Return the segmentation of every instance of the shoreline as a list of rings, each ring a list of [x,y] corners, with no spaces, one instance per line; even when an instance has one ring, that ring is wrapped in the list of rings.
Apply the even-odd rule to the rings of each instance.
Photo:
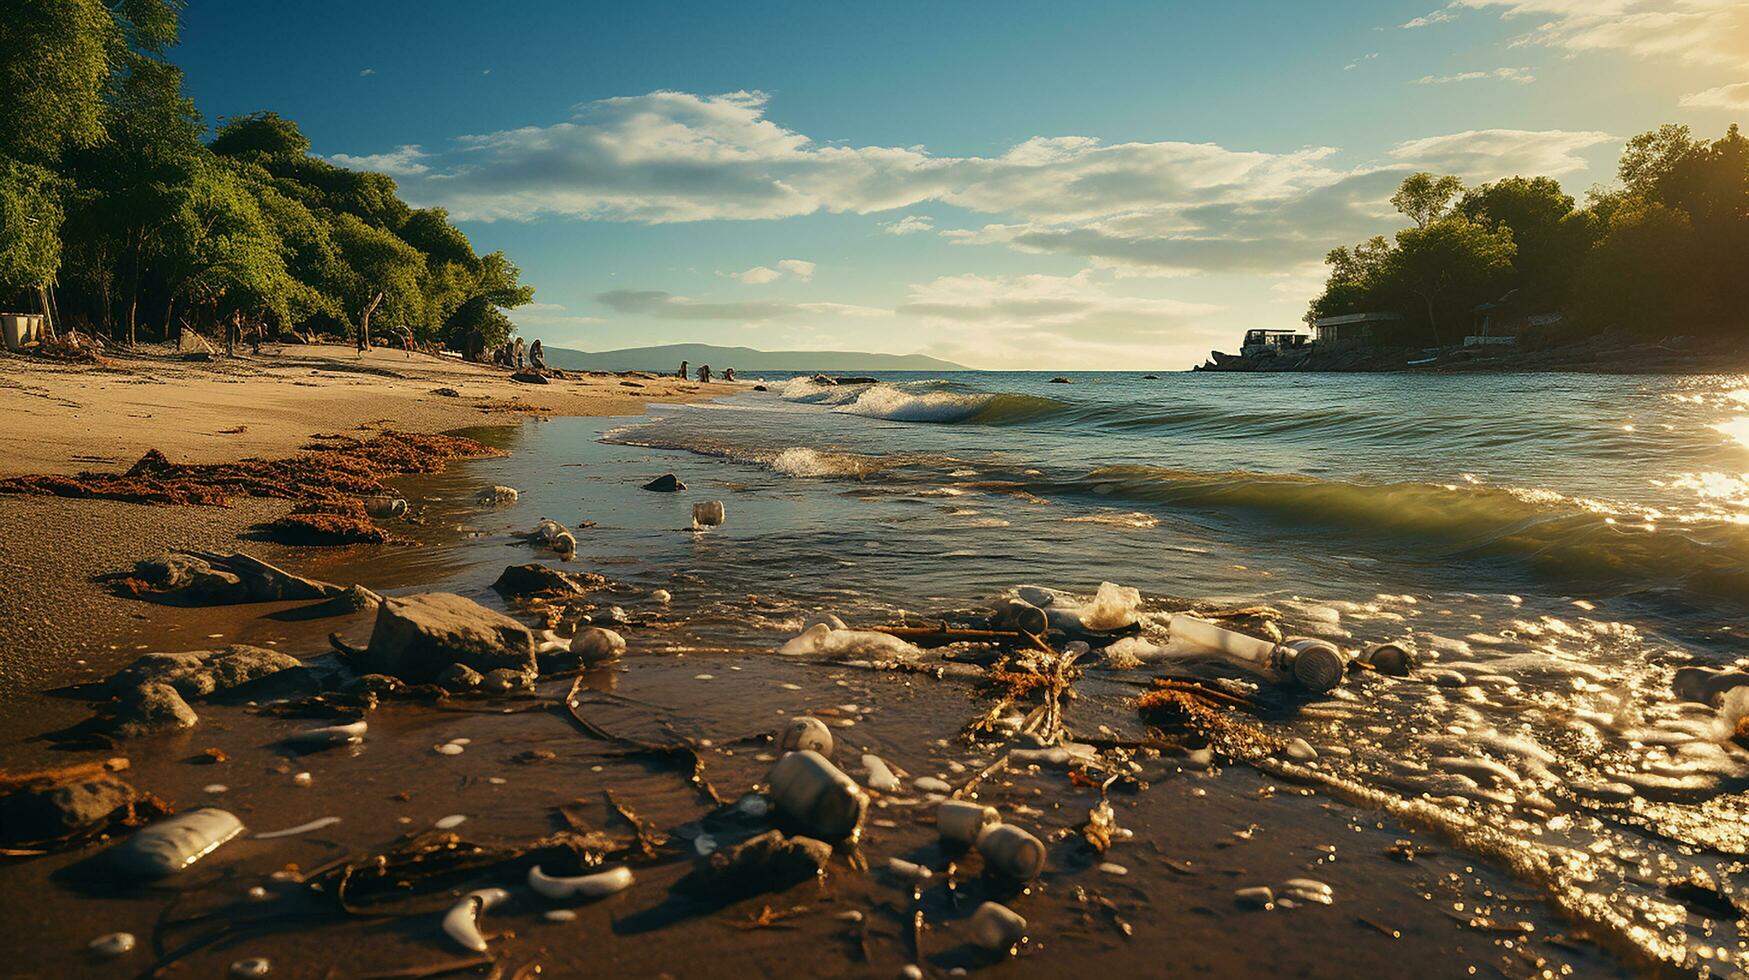
[[[1284,353],[1249,355],[1212,351],[1208,360],[1190,370],[1197,373],[1295,373],[1322,374],[1393,373],[1420,374],[1546,374],[1557,373],[1617,375],[1731,374],[1749,372],[1749,351],[1736,346],[1702,345],[1675,338],[1681,344],[1671,347],[1668,342],[1619,344],[1575,343],[1522,351],[1513,345],[1488,345],[1429,348],[1366,347],[1346,344],[1332,350],[1320,350],[1316,344]]]
[[[1057,765],[1016,765],[990,779],[979,796],[1046,840],[1052,854],[1047,879],[1022,893],[950,867],[965,857],[937,842],[931,805],[903,787],[872,805],[863,847],[872,869],[861,873],[837,855],[820,883],[697,909],[673,897],[689,856],[635,864],[636,883],[624,894],[570,909],[574,921],[541,921],[542,903],[501,877],[517,896],[493,916],[493,952],[512,964],[536,958],[554,975],[893,974],[901,963],[923,963],[931,975],[999,966],[1029,976],[1089,965],[1133,974],[1167,957],[1188,971],[1232,975],[1276,969],[1303,975],[1360,975],[1387,967],[1437,972],[1443,964],[1497,960],[1494,917],[1525,923],[1514,942],[1594,976],[1625,973],[1624,963],[1584,943],[1522,883],[1413,826],[1242,763],[1196,763],[1140,752],[1140,788],[1112,793],[1117,822],[1135,838],[1096,855],[1073,833],[1104,795]],[[198,728],[124,742],[129,781],[188,808],[208,803],[236,812],[253,834],[341,817],[318,833],[228,844],[221,861],[186,872],[187,905],[227,918],[296,915],[297,927],[235,932],[213,947],[190,947],[183,967],[205,975],[243,956],[266,956],[278,971],[301,975],[343,962],[363,975],[452,963],[457,951],[438,927],[442,896],[383,926],[333,913],[301,892],[295,872],[379,852],[398,838],[460,815],[462,838],[492,845],[550,832],[556,811],[612,832],[615,799],[659,829],[691,827],[710,806],[675,772],[578,733],[565,715],[497,698],[446,705],[388,700],[371,712],[365,747],[284,757],[262,749],[319,722],[226,702],[201,702]],[[858,668],[692,642],[685,619],[630,635],[637,647],[620,668],[597,671],[582,692],[590,721],[622,736],[695,738],[711,781],[731,800],[762,778],[774,749],[750,734],[804,713],[830,719],[844,768],[855,773],[858,752],[877,752],[907,774],[961,782],[992,763],[997,747],[966,744],[958,731],[979,697],[964,680]],[[46,856],[3,868],[14,887],[43,895],[0,930],[42,975],[96,974],[101,967],[79,956],[90,936],[122,928],[146,937],[163,914],[164,890],[119,889],[95,898],[74,883],[92,880],[86,851]],[[288,622],[274,617],[302,602],[197,608],[160,607],[138,633],[158,651],[252,642],[310,658],[330,629],[362,644],[370,617]],[[455,572],[402,568],[391,548],[329,550],[321,564],[305,549],[286,566],[295,573],[392,589],[448,587]],[[512,457],[464,461],[441,473],[409,478],[410,495],[442,502],[424,537],[447,538],[464,494],[524,452],[512,445]],[[1011,903],[1032,922],[1032,944],[1015,958],[984,953],[968,942],[969,911],[986,897]],[[1234,902],[1236,887],[1310,877],[1334,888],[1334,905],[1262,912]],[[1127,688],[1087,678],[1076,723],[1090,731],[1134,725]],[[884,865],[889,856],[934,867],[937,877],[909,900]],[[1490,897],[1483,925],[1462,929],[1440,905]],[[629,579],[610,598],[638,613],[656,608]],[[530,559],[528,550],[472,551],[490,569]],[[228,762],[192,765],[208,746],[229,754]],[[761,605],[768,615],[799,619],[804,607]],[[763,907],[788,920],[776,928],[755,928]],[[1408,842],[1422,853],[1405,864],[1386,856]],[[467,740],[464,753],[435,753],[446,738]],[[547,699],[565,695],[562,681],[541,685]],[[797,627],[766,625],[773,644]],[[245,885],[260,882],[266,899],[245,897]],[[1326,942],[1302,942],[1307,929],[1328,934]]]
[[[503,368],[380,348],[358,356],[350,347],[268,345],[261,356],[194,362],[163,354],[105,354],[106,365],[72,364],[16,355],[0,358],[0,413],[19,423],[0,428],[0,477],[125,471],[152,448],[176,462],[212,464],[294,456],[318,434],[340,432],[366,438],[385,429],[428,434],[467,428],[514,426],[533,416],[613,417],[639,415],[651,401],[697,401],[735,392],[738,386],[684,382],[674,378],[569,372],[545,385],[514,382]],[[307,560],[310,555],[344,551],[240,540],[250,529],[286,516],[295,501],[237,496],[222,506],[164,506],[115,500],[0,494],[0,608],[0,705],[13,707],[86,675],[104,651],[126,650],[135,634],[153,629],[166,618],[163,608],[116,596],[93,579],[175,549],[247,550],[270,562]],[[433,394],[436,388],[456,389],[457,397]]]

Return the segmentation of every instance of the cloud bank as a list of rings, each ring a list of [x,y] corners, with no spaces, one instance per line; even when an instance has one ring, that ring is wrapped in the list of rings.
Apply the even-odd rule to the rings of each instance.
[[[440,152],[406,145],[384,154],[332,157],[338,162],[393,172],[413,202],[446,206],[457,219],[525,221],[558,218],[656,224],[711,220],[774,220],[823,212],[873,214],[932,202],[994,218],[981,229],[940,232],[960,244],[999,244],[1022,251],[1073,254],[1110,266],[1155,274],[1274,269],[1321,255],[1331,242],[1375,231],[1391,189],[1404,173],[1419,167],[1446,168],[1483,179],[1517,173],[1567,173],[1585,166],[1579,152],[1608,138],[1605,134],[1552,131],[1482,130],[1402,143],[1384,161],[1358,168],[1336,167],[1331,146],[1269,152],[1176,141],[1108,143],[1086,136],[1035,136],[992,156],[935,156],[922,147],[847,146],[815,140],[768,119],[766,95],[754,91],[709,95],[664,91],[580,104],[566,122],[462,137]],[[928,232],[932,220],[913,215],[882,226],[893,235]],[[784,274],[807,277],[780,264],[739,273],[745,282],[770,282]]]

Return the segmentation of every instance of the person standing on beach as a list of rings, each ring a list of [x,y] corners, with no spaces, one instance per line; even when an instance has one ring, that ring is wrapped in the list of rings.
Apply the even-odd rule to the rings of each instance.
[[[707,365],[701,365],[697,373],[698,380],[702,383],[709,383],[711,379],[711,368]]]
[[[683,360],[676,375],[679,379],[685,381],[688,377],[688,361]]]
[[[514,339],[513,354],[513,366],[518,370],[523,369],[526,354],[526,350],[524,342],[520,336]]]
[[[531,366],[538,369],[545,369],[544,350],[541,339],[537,338],[528,347],[528,358]]]
[[[726,382],[734,382],[734,369],[731,367],[724,370],[723,375],[723,380]]]

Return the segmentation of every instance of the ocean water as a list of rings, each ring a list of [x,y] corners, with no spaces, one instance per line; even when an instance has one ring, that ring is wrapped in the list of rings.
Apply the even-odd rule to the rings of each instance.
[[[457,545],[384,558],[383,573],[476,591],[504,565],[508,533],[545,516],[581,525],[579,560],[637,591],[671,590],[673,627],[639,640],[642,652],[772,655],[812,611],[832,611],[854,626],[988,609],[1029,585],[1084,602],[1108,582],[1138,591],[1142,641],[1090,657],[1076,712],[1141,729],[1128,700],[1156,674],[1204,677],[1246,688],[1260,679],[1173,643],[1166,621],[1191,606],[1272,606],[1286,635],[1323,637],[1351,650],[1378,641],[1412,642],[1425,662],[1412,678],[1353,680],[1325,698],[1275,699],[1266,727],[1317,749],[1310,775],[1329,793],[1384,810],[1514,874],[1604,944],[1701,971],[1743,969],[1749,940],[1727,916],[1702,916],[1670,886],[1698,871],[1741,891],[1749,849],[1749,753],[1731,734],[1749,694],[1716,706],[1680,701],[1670,685],[1678,667],[1744,665],[1749,589],[1749,377],[1473,376],[1068,375],[970,373],[933,376],[888,373],[872,384],[828,386],[785,375],[711,404],[655,407],[638,419],[537,421],[508,436],[517,452],[438,479],[430,493],[462,495],[483,479],[523,488],[517,508],[465,517],[474,533]],[[727,524],[702,532],[689,529],[693,502],[724,500]],[[642,493],[640,484],[667,471],[689,484],[682,494]]]

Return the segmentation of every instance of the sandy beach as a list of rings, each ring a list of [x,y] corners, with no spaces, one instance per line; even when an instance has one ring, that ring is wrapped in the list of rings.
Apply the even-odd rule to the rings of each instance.
[[[102,365],[70,364],[38,358],[6,356],[0,384],[0,477],[125,471],[152,448],[176,462],[213,463],[294,455],[319,434],[365,435],[385,429],[421,433],[517,424],[530,417],[633,415],[651,401],[678,402],[705,398],[736,389],[663,378],[578,373],[537,385],[512,381],[504,368],[385,348],[360,353],[347,346],[266,345],[260,354],[193,362],[168,352],[105,352]],[[74,682],[129,647],[128,637],[157,628],[164,612],[118,597],[92,579],[174,548],[234,549],[247,529],[285,514],[291,501],[238,498],[225,507],[162,507],[115,501],[0,495],[0,601],[9,612],[0,618],[0,704],[13,704],[44,688]],[[249,549],[270,561],[286,558],[287,548],[260,542]]]

